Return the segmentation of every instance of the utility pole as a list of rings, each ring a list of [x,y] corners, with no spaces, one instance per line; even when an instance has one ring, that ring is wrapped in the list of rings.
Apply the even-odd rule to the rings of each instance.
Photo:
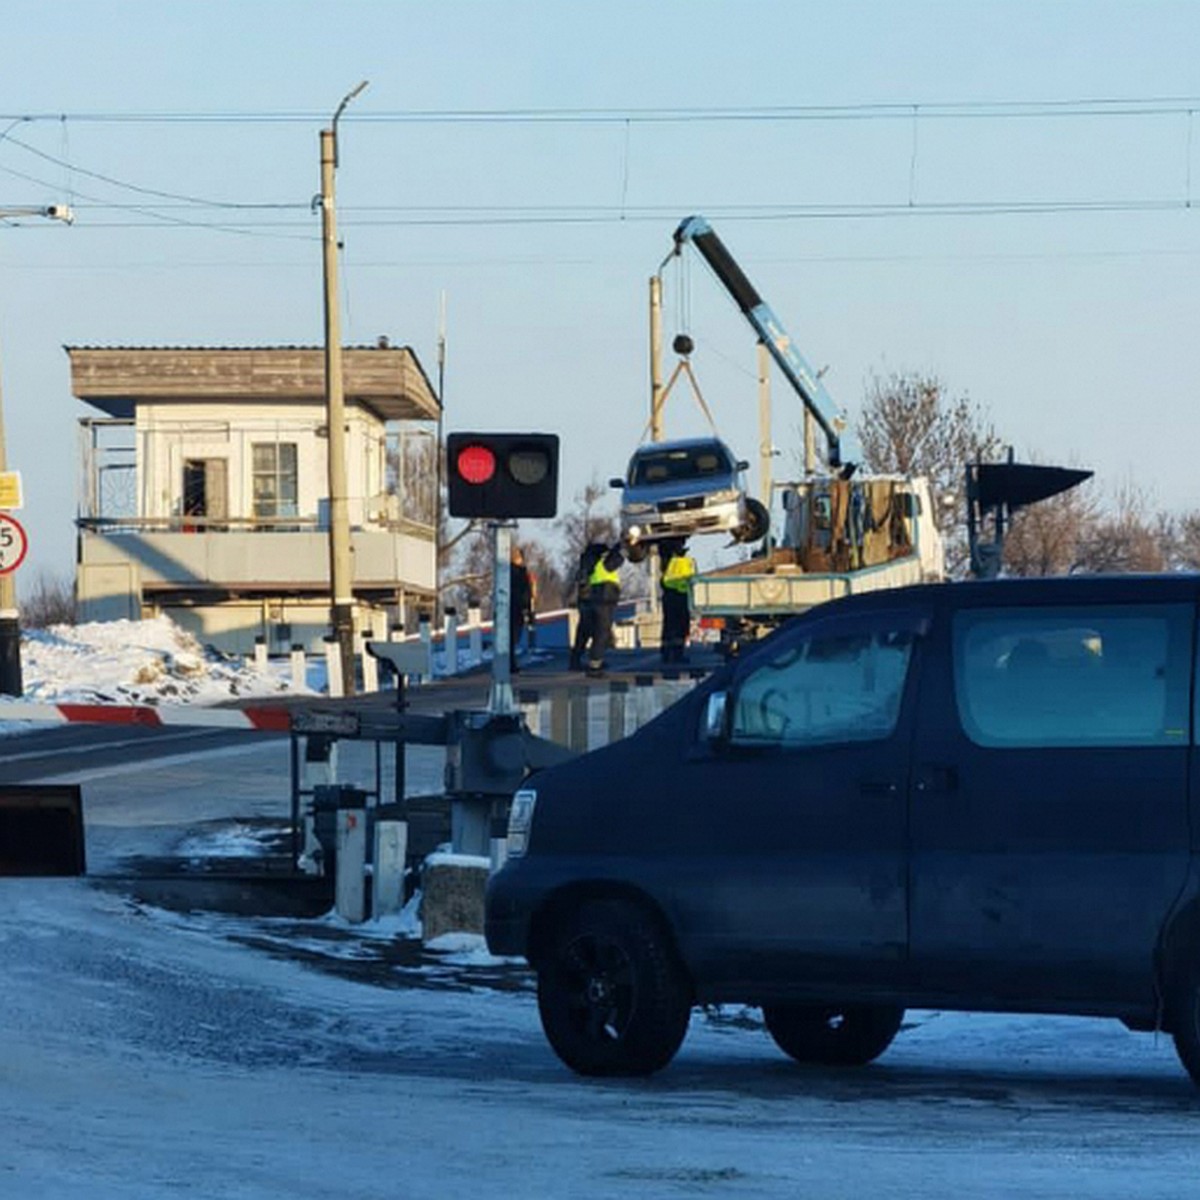
[[[0,694],[20,696],[24,693],[20,649],[20,626],[14,574],[10,572],[0,575]],[[23,217],[38,217],[72,224],[75,216],[68,205],[0,207],[0,221]],[[0,392],[0,473],[7,470],[6,445],[2,398]]]
[[[442,533],[444,453],[445,381],[446,351],[446,294],[443,290],[440,299],[439,322],[437,345],[437,386],[438,414],[436,432],[435,459],[434,536],[434,619],[435,627],[441,628],[442,614],[442,557],[444,550]]]
[[[325,334],[325,384],[328,439],[328,498],[331,622],[341,664],[341,675],[345,692],[349,695],[355,692],[353,617],[353,581],[348,512],[343,364],[340,325],[338,277],[338,250],[335,203],[335,172],[337,164],[337,123],[346,105],[368,86],[365,80],[343,98],[332,119],[331,128],[320,131],[322,235],[323,239]]]
[[[662,394],[663,390],[661,358],[662,352],[662,273],[657,273],[649,280],[650,292],[650,375],[651,393],[650,438],[654,443],[663,440]]]

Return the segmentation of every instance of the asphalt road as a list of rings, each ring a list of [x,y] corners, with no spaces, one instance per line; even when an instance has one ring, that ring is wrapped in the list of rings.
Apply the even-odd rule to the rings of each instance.
[[[230,747],[272,740],[286,740],[286,735],[202,728],[97,725],[75,723],[43,727],[31,727],[29,732],[0,739],[0,784],[12,784],[134,763],[145,762],[182,754],[202,754]]]
[[[494,967],[448,953],[439,965],[402,959],[392,929],[163,909],[79,881],[8,879],[0,915],[6,970],[0,973],[0,1117],[6,1127],[0,1194],[58,1200],[77,1195],[152,1200],[168,1195],[265,1200],[283,1195],[336,1200],[464,1196],[642,1198],[684,1196],[925,1200],[936,1197],[1174,1200],[1196,1194],[1198,1100],[1165,1039],[1131,1034],[1115,1022],[914,1013],[888,1054],[862,1071],[801,1070],[771,1046],[754,1011],[697,1012],[678,1060],[650,1080],[584,1081],[564,1070],[544,1043],[529,983],[501,987]],[[86,797],[90,853],[101,871],[133,855],[167,853],[279,815],[286,782],[287,741],[225,735],[158,742],[102,731],[118,744],[70,747]],[[9,751],[30,752],[31,739],[19,738]]]

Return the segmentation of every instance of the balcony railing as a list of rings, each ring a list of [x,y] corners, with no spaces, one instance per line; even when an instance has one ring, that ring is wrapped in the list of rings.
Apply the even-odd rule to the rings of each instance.
[[[160,518],[78,516],[76,526],[86,532],[113,534],[133,533],[327,533],[329,524],[316,518],[290,517],[263,518],[206,517],[189,515]],[[401,534],[432,541],[435,535],[434,525],[402,517],[352,526],[352,532],[368,534],[377,533]]]

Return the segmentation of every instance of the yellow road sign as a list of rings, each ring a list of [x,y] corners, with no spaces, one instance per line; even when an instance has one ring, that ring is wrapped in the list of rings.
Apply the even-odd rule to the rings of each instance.
[[[21,475],[19,471],[0,471],[0,509],[7,510],[20,510],[23,506],[23,497]]]

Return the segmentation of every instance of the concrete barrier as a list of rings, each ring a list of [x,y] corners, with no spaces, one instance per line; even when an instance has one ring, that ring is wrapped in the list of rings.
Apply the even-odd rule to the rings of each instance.
[[[422,894],[420,912],[424,942],[430,942],[446,933],[459,932],[482,934],[484,926],[484,899],[492,862],[488,856],[436,853],[427,858],[423,864],[421,880]]]

